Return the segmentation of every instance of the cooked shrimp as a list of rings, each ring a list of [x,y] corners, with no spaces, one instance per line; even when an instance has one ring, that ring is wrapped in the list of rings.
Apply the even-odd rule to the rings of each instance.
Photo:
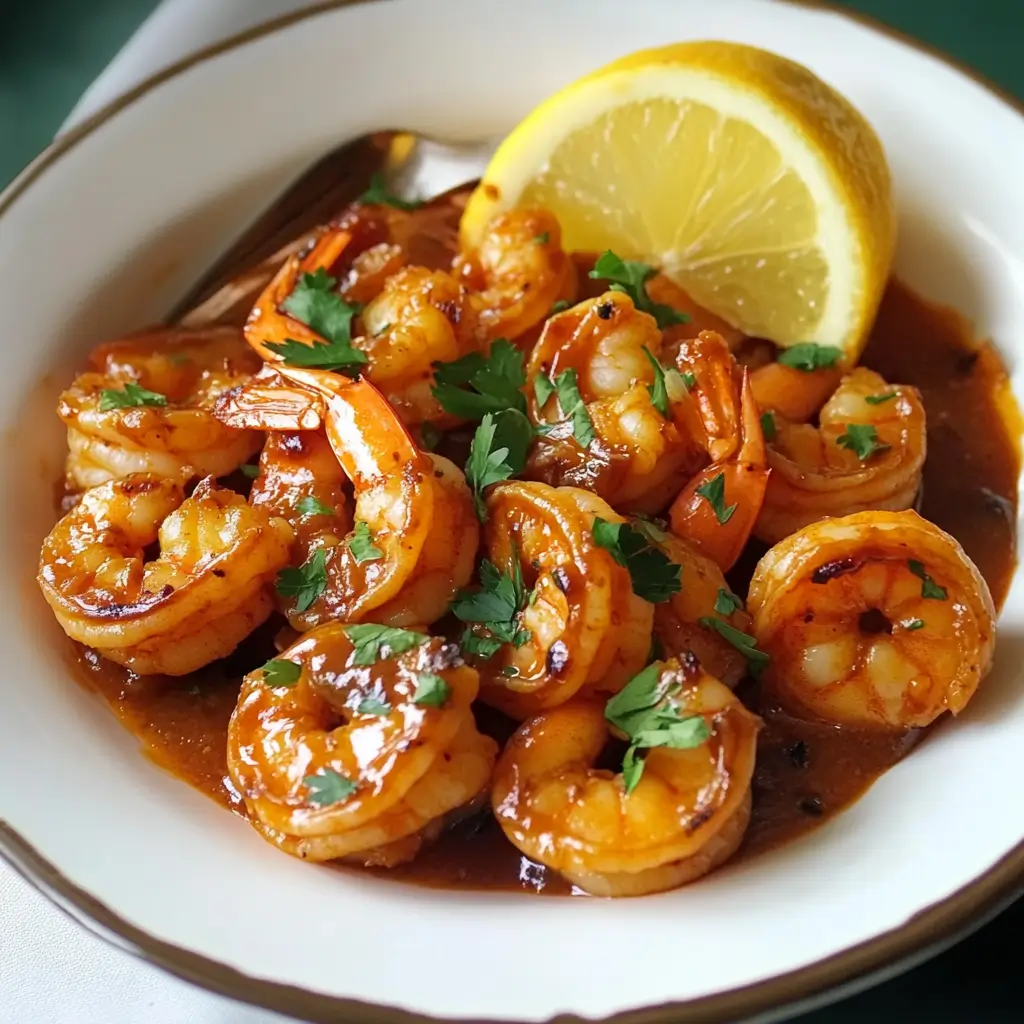
[[[813,419],[842,380],[843,371],[836,368],[822,368],[811,370],[803,370],[773,361],[757,367],[751,371],[751,386],[754,397],[760,409],[791,423],[806,423]]]
[[[694,380],[693,392],[700,407],[711,464],[691,479],[670,507],[671,531],[693,543],[725,572],[734,564],[747,542],[761,508],[769,476],[759,410],[752,393],[748,371],[740,370],[720,335],[705,331],[681,344],[676,365]]]
[[[550,318],[532,351],[527,370],[530,415],[535,423],[555,426],[539,437],[531,452],[528,473],[552,485],[578,486],[591,490],[621,510],[649,512],[660,510],[707,460],[697,407],[680,378],[667,396],[667,415],[653,405],[652,393],[656,373],[654,363],[661,356],[661,334],[653,317],[637,310],[626,294],[610,291]],[[536,389],[539,378],[552,382],[572,370],[596,437],[586,448],[574,437],[574,427],[553,390],[541,403]]]
[[[332,545],[325,534],[322,587],[311,603],[287,601],[285,607],[291,625],[303,631],[330,620],[358,621],[373,613],[375,620],[391,625],[430,624],[442,616],[455,592],[470,580],[479,537],[479,526],[464,476],[448,459],[419,450],[389,403],[367,380],[354,381],[328,372],[280,366],[275,372],[291,383],[284,402],[273,404],[273,387],[260,385],[260,397],[267,400],[275,426],[304,431],[323,424],[340,467],[353,484],[355,493],[354,522],[361,539],[354,534]],[[259,401],[248,401],[243,388],[236,401],[223,403],[217,412],[229,422],[258,428],[263,420]]]
[[[572,263],[562,249],[560,225],[553,214],[543,208],[519,208],[500,214],[491,221],[478,251],[457,255],[452,270],[472,294],[472,301],[478,313],[480,330],[486,343],[501,337],[513,340],[543,321],[556,301],[571,297],[574,290],[575,272]]]
[[[365,632],[379,627],[334,623],[313,630],[267,665],[245,677],[228,732],[228,772],[244,799],[253,824],[264,837],[293,855],[317,861],[344,858],[386,867],[413,858],[423,842],[436,834],[453,811],[471,806],[487,786],[497,751],[494,741],[477,733],[470,707],[479,687],[477,673],[463,663],[456,645],[395,629],[380,637],[369,655],[355,641],[367,642]]]
[[[43,543],[38,578],[43,594],[68,636],[140,674],[184,675],[230,653],[273,609],[272,585],[276,572],[287,563],[291,531],[286,523],[248,505],[244,498],[206,478],[187,499],[178,481],[146,475],[136,475],[88,490],[78,505],[61,519]],[[147,562],[145,549],[158,540],[161,554]]]
[[[926,726],[945,711],[961,712],[991,667],[995,637],[993,601],[983,578],[955,539],[913,512],[870,511],[811,524],[781,541],[762,558],[754,574],[748,599],[758,645],[771,659],[762,681],[789,710],[830,722],[897,729]]]
[[[492,796],[493,810],[507,838],[527,856],[554,869],[585,891],[601,896],[634,896],[675,888],[706,874],[729,858],[738,847],[748,824],[759,719],[746,710],[729,689],[704,672],[694,656],[656,664],[656,699],[663,715],[678,722],[700,717],[703,741],[683,749],[667,745],[647,750],[640,779],[629,784],[623,774],[595,767],[609,740],[610,725],[600,705],[577,701],[542,713],[523,724],[509,742],[496,767]]]
[[[78,375],[59,400],[58,413],[68,429],[67,485],[75,491],[138,473],[149,473],[185,484],[199,476],[227,476],[259,449],[262,438],[256,432],[229,428],[213,417],[212,408],[218,397],[248,379],[260,365],[236,328],[213,328],[199,330],[168,328],[143,332],[101,345],[90,354],[92,369]]]
[[[860,367],[845,377],[819,414],[819,426],[789,423],[778,417],[775,436],[768,446],[768,460],[772,473],[755,532],[765,543],[774,543],[806,525],[829,516],[840,516],[863,510],[903,510],[913,507],[920,487],[927,446],[925,412],[919,392],[913,387],[889,384],[877,373]]]
[[[519,719],[539,710],[565,702],[577,693],[615,692],[643,665],[650,648],[653,607],[634,594],[628,572],[593,537],[595,516],[614,523],[625,520],[594,494],[573,488],[553,488],[545,484],[512,482],[494,486],[487,501],[486,555],[498,570],[523,580],[523,607],[513,610],[522,644],[504,643],[498,653],[480,664],[483,700]]]
[[[476,317],[466,289],[447,273],[416,267],[408,267],[387,280],[380,294],[363,309],[362,323],[365,334],[352,343],[369,358],[367,376],[385,395],[408,425],[443,420],[447,418],[431,391],[434,381],[433,363],[454,361],[476,350]]]
[[[711,675],[732,689],[747,673],[747,658],[714,627],[701,620],[712,619],[748,636],[751,632],[751,620],[740,599],[731,593],[719,567],[689,543],[669,533],[658,533],[657,544],[674,563],[682,567],[680,590],[672,595],[668,601],[654,606],[654,635],[667,655],[681,657],[688,652],[695,654]]]
[[[250,489],[250,504],[286,521],[295,534],[290,563],[297,566],[306,563],[317,549],[336,547],[342,543],[353,527],[352,516],[345,490],[347,479],[324,431],[271,432],[260,456],[259,472]]]

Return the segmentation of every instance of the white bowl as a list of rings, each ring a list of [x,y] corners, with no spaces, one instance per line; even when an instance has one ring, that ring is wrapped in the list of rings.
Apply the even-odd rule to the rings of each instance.
[[[896,176],[902,232],[897,272],[920,292],[958,307],[1000,345],[1021,400],[1024,335],[1024,120],[993,92],[933,57],[829,10],[751,0],[598,0],[483,3],[473,0],[396,1],[331,7],[258,31],[163,74],[48,151],[0,197],[0,309],[4,309],[0,529],[4,678],[0,722],[0,846],[17,865],[66,906],[123,945],[211,988],[311,1019],[395,1018],[395,1009],[442,1017],[541,1020],[563,1013],[600,1017],[659,1006],[637,1018],[706,1021],[759,1013],[918,957],[1017,893],[1024,883],[1024,705],[1021,662],[1024,592],[1018,575],[1002,614],[996,669],[971,707],[885,776],[854,806],[804,839],[670,894],[620,902],[432,890],[312,867],[276,853],[242,822],[145,760],[105,706],[70,681],[63,642],[32,581],[39,542],[52,522],[51,488],[60,471],[63,441],[53,410],[55,394],[91,343],[161,317],[224,247],[287,182],[339,141],[375,128],[400,127],[465,141],[505,130],[547,94],[581,74],[636,48],[687,38],[730,38],[772,49],[808,65],[854,100],[881,133]]]

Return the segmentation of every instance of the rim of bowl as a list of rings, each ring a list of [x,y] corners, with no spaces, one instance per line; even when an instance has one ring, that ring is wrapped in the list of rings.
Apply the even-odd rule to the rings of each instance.
[[[692,1000],[639,1008],[602,1019],[617,1024],[702,1024],[755,1017],[768,1019],[834,1001],[918,964],[976,930],[1024,894],[1024,839],[987,871],[950,896],[923,909],[903,925],[813,964],[755,983]],[[132,924],[69,879],[0,818],[0,855],[19,875],[83,927],[109,943],[184,980],[230,998],[316,1024],[332,1024],[339,1019],[356,1019],[374,1024],[393,1024],[434,1019],[414,1012],[332,996],[254,977],[217,961],[163,941]],[[154,74],[104,106],[49,145],[0,192],[0,217],[48,167],[122,110],[167,81],[204,62],[297,23],[347,7],[377,2],[381,0],[323,0],[260,24],[196,51]],[[973,69],[945,53],[871,17],[821,0],[772,0],[776,2],[836,14],[943,63],[979,85],[1024,119],[1024,103]]]

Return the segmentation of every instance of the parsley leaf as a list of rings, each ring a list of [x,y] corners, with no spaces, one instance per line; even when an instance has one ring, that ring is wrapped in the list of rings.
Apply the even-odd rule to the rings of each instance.
[[[719,634],[746,657],[751,675],[757,679],[770,661],[769,655],[757,648],[755,638],[718,619],[708,616],[698,618],[698,624]]]
[[[737,508],[737,504],[725,506],[725,480],[724,471],[712,479],[696,488],[696,494],[706,499],[712,508],[720,525],[726,524],[730,519]]]
[[[842,349],[836,346],[822,345],[810,342],[794,344],[780,352],[777,358],[777,363],[807,372],[811,372],[815,370],[834,366],[843,354]]]
[[[510,478],[524,470],[528,449],[533,437],[533,428],[524,414],[515,409],[507,409],[496,414],[486,413],[474,434],[465,468],[466,480],[472,490],[478,516],[482,522],[486,520],[486,510],[482,492],[490,485]]]
[[[646,282],[657,273],[655,268],[637,261],[624,260],[608,249],[596,262],[588,277],[595,279],[603,279],[611,282],[610,288],[628,295],[637,309],[654,317],[660,330],[675,324],[688,323],[691,318],[686,314],[677,311],[670,306],[654,302],[647,293]]]
[[[248,479],[253,480],[259,475],[260,469],[259,464],[244,464],[239,467],[239,471]]]
[[[924,628],[925,622],[920,619],[913,619],[902,624],[907,631],[915,631]]]
[[[366,715],[379,716],[384,716],[389,714],[392,709],[390,704],[375,697],[371,696],[361,700],[356,709],[357,713]]]
[[[363,521],[356,521],[354,528],[348,540],[348,546],[357,564],[361,564],[365,562],[378,560],[383,557],[383,551],[373,544],[373,536],[367,523]]]
[[[683,715],[677,706],[665,702],[681,688],[681,682],[670,677],[663,682],[664,663],[655,662],[633,677],[622,690],[606,703],[605,718],[628,737],[629,745],[623,759],[622,772],[625,791],[628,796],[635,788],[643,774],[644,762],[641,751],[657,747],[688,749],[701,745],[710,737],[710,730],[702,715]]]
[[[887,450],[892,446],[878,441],[876,428],[871,425],[849,423],[846,428],[846,432],[839,437],[836,442],[839,446],[854,452],[861,461],[865,461],[875,453]]]
[[[459,639],[459,645],[465,653],[487,660],[494,656],[503,645],[503,641],[488,637],[480,636],[474,633],[471,627],[467,627]]]
[[[480,565],[481,590],[474,592],[460,592],[450,606],[453,614],[461,621],[483,627],[491,636],[482,638],[472,633],[479,645],[474,651],[475,643],[467,643],[468,630],[460,642],[467,653],[477,653],[486,658],[494,655],[499,647],[493,646],[493,641],[521,646],[531,638],[531,631],[520,628],[517,619],[518,614],[527,604],[528,598],[517,555],[514,551],[511,572],[503,573],[485,558]]]
[[[104,412],[122,408],[128,408],[148,406],[155,407],[165,407],[169,402],[165,395],[145,389],[136,383],[129,381],[124,384],[123,389],[102,389],[100,393],[99,411]]]
[[[880,405],[898,397],[898,392],[893,391],[891,392],[865,396],[865,402],[871,405]]]
[[[514,409],[526,414],[526,401],[521,389],[526,382],[522,353],[506,339],[500,338],[495,340],[487,357],[475,352],[451,363],[434,363],[435,383],[432,394],[447,413],[468,419],[481,419],[486,413]],[[467,390],[461,385],[467,385],[474,390]]]
[[[714,610],[719,614],[729,616],[738,610],[742,610],[744,606],[743,601],[736,595],[724,588],[719,588],[717,594]]]
[[[301,516],[329,515],[333,515],[335,510],[321,502],[315,496],[307,495],[300,499],[295,507]]]
[[[322,549],[317,549],[306,563],[298,567],[287,567],[279,572],[276,579],[276,591],[282,596],[296,598],[296,611],[301,613],[309,609],[325,590],[327,585],[327,575],[325,566],[326,552]]]
[[[596,436],[591,418],[578,388],[577,372],[573,369],[567,369],[560,374],[554,382],[554,386],[563,416],[572,420],[573,433],[578,443],[585,449],[595,440]]]
[[[643,345],[643,352],[651,364],[655,374],[655,382],[647,387],[653,407],[665,418],[669,418],[669,399],[664,368],[648,349]]]
[[[408,630],[376,624],[362,623],[343,627],[345,633],[354,646],[352,664],[364,666],[373,664],[380,660],[390,658],[408,651],[427,642],[430,638],[425,634]]]
[[[372,205],[387,205],[399,210],[410,211],[417,209],[423,205],[423,201],[414,201],[404,200],[389,191],[385,183],[383,174],[377,172],[371,178],[369,187],[359,198],[361,203]]]
[[[534,392],[539,409],[543,408],[551,396],[555,393],[556,389],[554,385],[546,374],[539,372],[535,377],[533,383]]]
[[[682,380],[687,390],[692,390],[696,384],[696,377],[694,373],[689,371],[686,371],[681,373]]]
[[[774,413],[769,410],[761,414],[760,421],[764,440],[770,442],[776,439],[777,433],[777,428]]]
[[[293,687],[301,677],[301,666],[293,661],[282,659],[271,659],[261,666],[264,680],[267,685],[273,687]]]
[[[304,273],[289,297],[282,304],[284,310],[326,340],[309,345],[290,339],[280,343],[267,343],[266,347],[291,365],[332,370],[361,365],[368,361],[367,354],[351,347],[351,322],[361,307],[347,302],[333,290],[338,281],[321,268],[312,274]]]
[[[450,689],[446,680],[437,674],[429,673],[420,673],[418,677],[418,684],[413,696],[413,702],[419,706],[442,707],[448,699]]]
[[[313,774],[303,777],[303,783],[308,789],[308,802],[319,807],[329,806],[347,799],[356,791],[357,787],[355,783],[340,773],[330,768],[324,768]]]
[[[550,243],[550,234],[548,231],[544,231],[533,237],[533,243],[544,245]]]
[[[925,599],[943,600],[947,599],[947,591],[935,582],[926,571],[922,562],[915,560],[908,560],[908,566],[911,572],[922,580],[921,596]]]
[[[549,315],[555,315],[564,311],[570,308],[570,303],[565,300],[557,300],[552,306],[549,312]]]
[[[593,537],[596,544],[609,551],[613,558],[629,572],[633,591],[640,597],[653,603],[665,602],[681,590],[681,566],[673,562],[660,550],[652,545],[643,531],[626,523],[613,523],[596,516],[593,525]]]

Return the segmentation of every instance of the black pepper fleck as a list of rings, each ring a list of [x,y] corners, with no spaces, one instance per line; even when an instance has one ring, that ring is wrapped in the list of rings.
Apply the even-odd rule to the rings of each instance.
[[[799,810],[806,815],[813,817],[821,817],[824,813],[824,808],[821,799],[816,796],[802,798],[798,805]]]

